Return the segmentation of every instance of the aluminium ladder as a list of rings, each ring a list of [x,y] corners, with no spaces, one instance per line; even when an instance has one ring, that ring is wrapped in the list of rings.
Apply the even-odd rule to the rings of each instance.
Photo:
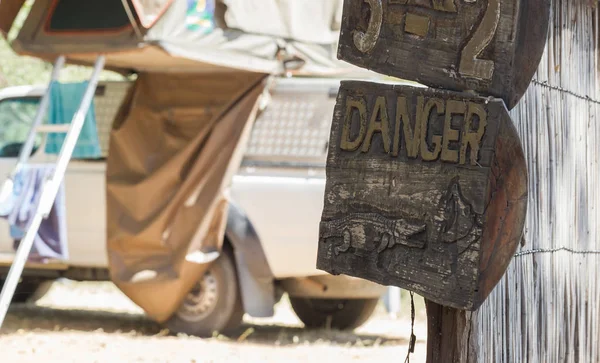
[[[67,133],[55,164],[55,168],[50,177],[46,179],[42,188],[39,204],[24,236],[19,245],[7,277],[0,293],[0,328],[1,328],[32,247],[42,221],[48,217],[65,175],[66,169],[71,158],[97,87],[99,76],[104,67],[105,56],[101,55],[96,58],[93,72],[78,108],[70,124],[62,124],[54,125],[41,123],[47,113],[50,98],[51,86],[54,81],[58,80],[59,73],[65,62],[65,57],[61,55],[56,59],[48,88],[42,98],[25,143],[20,152],[16,167],[4,184],[3,190],[12,190],[14,177],[27,164],[34,146],[37,133]]]

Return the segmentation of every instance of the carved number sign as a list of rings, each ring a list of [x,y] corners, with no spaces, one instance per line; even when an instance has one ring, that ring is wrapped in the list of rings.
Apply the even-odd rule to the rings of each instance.
[[[460,91],[471,90],[504,99],[509,109],[515,105],[525,92],[539,63],[546,41],[550,12],[550,0],[346,0],[344,6],[338,58],[353,64],[381,73],[415,81],[434,87]]]
[[[327,164],[327,178],[318,252],[317,267],[333,274],[344,274],[364,278],[381,284],[399,286],[420,294],[429,300],[460,309],[475,310],[485,299],[503,274],[517,247],[523,230],[527,198],[527,171],[520,141],[502,100],[476,97],[464,93],[353,81],[343,81],[338,96],[333,120]],[[452,1],[438,1],[439,9],[453,10]]]

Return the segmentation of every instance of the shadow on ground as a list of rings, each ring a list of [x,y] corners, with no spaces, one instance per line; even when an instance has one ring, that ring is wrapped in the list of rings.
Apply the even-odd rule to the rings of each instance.
[[[71,309],[59,309],[28,304],[12,304],[1,331],[4,334],[14,333],[20,330],[29,331],[52,331],[71,330],[88,332],[101,331],[108,333],[133,333],[141,335],[155,335],[161,333],[161,326],[142,315],[117,312]]]
[[[111,334],[129,334],[139,336],[174,336],[161,326],[142,315],[119,312],[99,311],[75,309],[59,309],[35,305],[21,304],[14,304],[10,309],[0,334],[10,334],[28,332],[56,332],[67,331],[90,332],[101,332]],[[243,341],[254,344],[283,346],[288,345],[323,343],[369,347],[387,345],[407,345],[407,340],[403,337],[377,336],[352,332],[322,329],[316,330],[305,329],[301,327],[271,324],[251,324],[245,323],[238,329],[227,336],[216,336],[212,339],[231,341]]]

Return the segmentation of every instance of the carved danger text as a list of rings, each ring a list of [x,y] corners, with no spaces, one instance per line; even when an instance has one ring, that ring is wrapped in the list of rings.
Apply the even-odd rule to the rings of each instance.
[[[365,97],[349,96],[345,97],[345,110],[340,145],[341,150],[351,152],[358,150],[364,153],[370,152],[374,137],[380,137],[383,145],[383,152],[397,158],[401,154],[408,158],[430,161],[440,160],[448,163],[478,165],[480,149],[488,121],[488,113],[483,104],[476,102],[432,97],[430,98],[421,95],[416,97],[396,97],[376,96],[374,105],[369,108]],[[392,120],[389,115],[396,115]]]

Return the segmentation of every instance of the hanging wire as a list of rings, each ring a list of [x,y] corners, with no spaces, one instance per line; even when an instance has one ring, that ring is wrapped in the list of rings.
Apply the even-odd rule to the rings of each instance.
[[[571,248],[567,247],[558,247],[560,248],[544,249],[539,249],[527,250],[516,253],[515,256],[516,257],[541,253],[553,253],[561,251],[565,251],[574,254],[579,254],[584,255],[589,254],[600,255],[600,250],[575,250]]]
[[[411,306],[411,333],[408,350],[407,355],[405,361],[405,363],[410,363],[410,354],[415,352],[414,351],[416,342],[416,336],[414,333],[415,311],[414,298],[414,294],[411,290],[410,292]]]

